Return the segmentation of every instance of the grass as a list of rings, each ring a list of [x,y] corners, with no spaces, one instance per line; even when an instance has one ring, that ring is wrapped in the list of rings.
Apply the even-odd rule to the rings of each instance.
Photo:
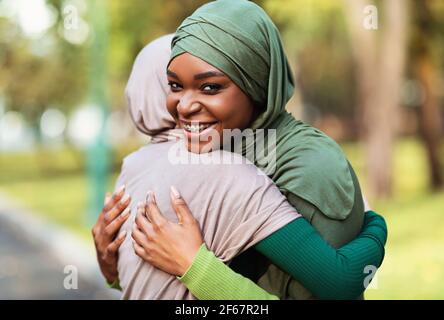
[[[444,207],[444,192],[432,193],[427,189],[428,181],[425,152],[421,144],[412,139],[406,139],[397,144],[395,149],[394,170],[394,189],[393,198],[387,201],[371,201],[372,207],[386,218],[389,234],[384,262],[377,274],[377,288],[366,290],[367,299],[444,299],[444,225],[443,221]],[[344,149],[357,169],[365,190],[365,178],[363,174],[363,165],[362,150],[353,145],[345,145]]]
[[[414,139],[406,139],[399,142],[395,148],[394,171],[394,197],[388,201],[370,201],[374,210],[384,215],[388,224],[389,234],[385,260],[376,277],[376,289],[368,289],[365,296],[369,299],[444,299],[444,226],[443,222],[444,206],[444,192],[430,193],[427,189],[426,159],[422,145]],[[86,222],[88,182],[83,170],[83,161],[78,153],[67,149],[56,152],[37,155],[0,155],[0,190],[15,198],[53,222],[63,225],[90,240],[90,227]],[[363,173],[364,161],[361,148],[355,144],[344,144],[344,149],[356,170],[365,191],[365,177]],[[130,150],[125,150],[117,153],[115,163],[119,163],[121,158]],[[111,190],[117,174],[110,176],[108,189]],[[42,170],[41,163],[45,164]]]

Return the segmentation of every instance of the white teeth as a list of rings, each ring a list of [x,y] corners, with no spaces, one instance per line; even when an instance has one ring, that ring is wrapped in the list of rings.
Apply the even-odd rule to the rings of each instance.
[[[186,124],[183,124],[183,125],[186,130],[194,133],[202,131],[207,128],[211,126],[207,124],[198,124],[200,125],[194,124],[190,125]]]

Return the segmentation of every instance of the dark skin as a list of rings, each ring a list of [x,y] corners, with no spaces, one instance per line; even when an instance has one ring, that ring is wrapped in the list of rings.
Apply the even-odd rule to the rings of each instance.
[[[218,69],[198,58],[188,53],[184,53],[172,60],[168,68],[167,75],[171,90],[167,96],[167,108],[179,127],[183,129],[189,151],[197,153],[208,152],[212,148],[218,149],[223,137],[223,129],[246,129],[256,115],[255,108],[252,101],[231,79]],[[212,125],[208,130],[197,133],[190,132],[186,127],[191,124],[197,124]],[[212,139],[213,135],[220,140]]]
[[[157,206],[154,193],[150,191],[150,196],[147,203],[139,203],[138,210],[132,234],[134,249],[136,254],[145,261],[158,268],[168,273],[179,276],[184,274],[192,262],[203,241],[199,225],[197,221],[193,216],[185,201],[173,186],[170,194],[171,204],[178,218],[178,223],[170,221],[163,216]],[[167,237],[170,241],[164,241]],[[182,240],[187,238],[187,242]],[[174,235],[172,238],[168,235]]]
[[[126,234],[124,233],[118,234],[121,226],[126,221],[130,214],[128,206],[131,200],[129,196],[125,196],[125,190],[124,187],[112,195],[106,194],[104,206],[95,224],[92,229],[92,233],[96,250],[98,261],[101,271],[108,283],[114,282],[118,277],[117,265],[118,257],[118,250],[125,238]]]
[[[145,261],[171,274],[180,275],[184,273],[192,263],[194,257],[203,241],[199,225],[191,213],[185,201],[173,186],[171,193],[171,205],[176,213],[179,223],[172,222],[163,217],[155,201],[155,195],[151,194],[147,202],[138,203],[138,210],[132,235],[135,253]],[[108,195],[105,199],[105,205],[97,221],[92,230],[99,265],[102,273],[109,284],[118,280],[117,264],[118,260],[118,249],[125,239],[126,233],[117,234],[129,215],[125,216],[124,213],[130,203],[130,199],[124,202],[121,201],[124,195],[124,190],[120,190],[112,195]],[[170,242],[165,242],[164,238],[173,233],[176,237]],[[187,238],[186,242],[181,240]]]

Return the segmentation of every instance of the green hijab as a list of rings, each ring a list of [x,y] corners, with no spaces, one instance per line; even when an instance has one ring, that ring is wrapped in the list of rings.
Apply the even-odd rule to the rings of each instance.
[[[204,5],[199,8],[180,25],[172,42],[172,52],[170,61],[180,54],[187,52],[209,63],[229,76],[263,111],[251,125],[251,129],[276,129],[275,163],[272,170],[268,170],[269,163],[260,165],[261,161],[255,161],[270,177],[285,195],[292,193],[316,206],[323,214],[334,219],[345,219],[352,210],[355,190],[347,161],[339,146],[322,132],[296,119],[284,109],[293,94],[294,86],[292,73],[277,28],[263,9],[251,2],[243,0],[218,0]]]

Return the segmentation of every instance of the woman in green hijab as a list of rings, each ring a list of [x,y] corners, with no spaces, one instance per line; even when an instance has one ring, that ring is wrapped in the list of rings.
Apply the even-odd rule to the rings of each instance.
[[[221,132],[225,129],[252,129],[254,140],[259,129],[273,130],[274,148],[270,153],[275,154],[275,162],[264,157],[254,158],[254,163],[268,174],[288,200],[321,234],[332,246],[338,247],[352,240],[359,234],[363,223],[379,218],[380,251],[374,253],[382,256],[386,239],[386,231],[383,219],[373,213],[364,214],[364,206],[358,181],[352,168],[338,145],[322,132],[296,119],[284,109],[293,92],[294,87],[292,74],[276,27],[266,13],[258,6],[251,2],[242,0],[219,0],[202,6],[183,22],[177,31],[172,43],[172,52],[168,73],[171,90],[167,100],[168,108],[189,139],[189,146],[193,144],[192,136],[209,127]],[[303,233],[299,221],[288,225],[262,241],[253,249],[236,258],[230,265],[232,269],[251,279],[265,289],[281,298],[312,299],[312,294],[291,278],[301,276],[297,261],[292,260],[292,250],[299,250],[296,241],[304,240],[295,236]],[[248,285],[229,270],[215,261],[203,246],[192,256],[177,261],[193,261],[187,268],[187,272],[179,279],[199,298],[243,298],[235,292],[245,292],[243,286]],[[216,97],[224,89],[224,85],[213,79],[219,76],[213,72],[206,78],[213,78],[203,89],[197,82],[203,78],[186,74],[194,60],[213,67],[229,78],[241,91],[245,99],[236,103]],[[164,245],[156,248],[166,256],[179,252]],[[244,116],[236,122],[228,112],[235,107]],[[190,229],[179,243],[184,243],[200,231]],[[313,286],[325,286],[316,282],[316,277],[312,275],[302,281]],[[164,233],[162,243],[178,243],[167,239],[182,235]],[[349,297],[357,297],[364,288],[360,291],[352,290]],[[157,266],[163,270],[162,259],[159,253]],[[307,259],[318,259],[322,265],[322,252],[319,257],[307,257]],[[242,149],[245,154],[251,146],[247,143]],[[205,91],[204,95],[193,94],[197,90]],[[354,270],[362,275],[364,270]],[[248,121],[242,122],[248,114]],[[152,259],[156,259],[155,249]],[[348,278],[345,272],[344,283]],[[227,110],[220,110],[225,105]],[[197,122],[198,127],[191,126]]]

